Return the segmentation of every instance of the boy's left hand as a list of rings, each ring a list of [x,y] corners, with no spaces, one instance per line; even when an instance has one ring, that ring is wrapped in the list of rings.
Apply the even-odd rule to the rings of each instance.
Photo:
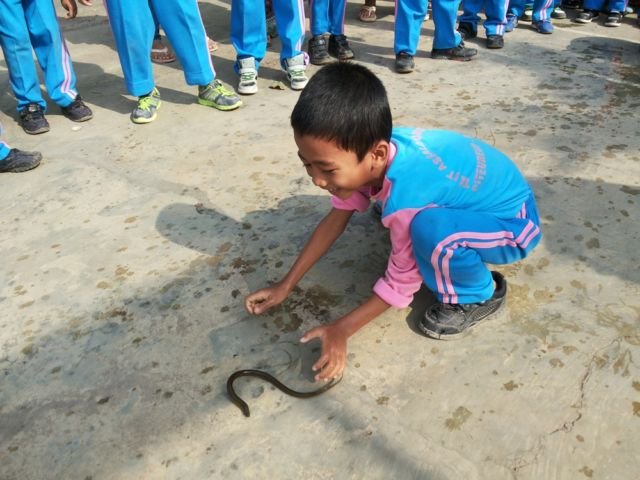
[[[77,9],[78,11],[76,0],[61,0],[61,4],[67,12],[66,19],[74,19],[77,15]],[[91,0],[77,0],[83,5],[88,6],[92,6]]]
[[[336,324],[325,326],[317,327],[304,334],[300,341],[305,343],[315,338],[320,339],[322,346],[322,354],[318,361],[314,364],[312,368],[314,372],[320,372],[315,375],[315,380],[322,380],[326,381],[338,378],[341,376],[346,366],[347,350],[347,341],[348,337]]]

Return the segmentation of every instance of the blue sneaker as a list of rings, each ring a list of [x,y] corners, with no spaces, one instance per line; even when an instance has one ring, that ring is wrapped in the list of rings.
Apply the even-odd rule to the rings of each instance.
[[[505,31],[507,32],[511,32],[517,27],[518,23],[518,18],[516,15],[512,14],[507,14],[506,18],[506,22]]]
[[[543,20],[535,22],[533,24],[538,33],[545,34],[552,34],[554,30],[554,28],[551,22],[547,20]]]

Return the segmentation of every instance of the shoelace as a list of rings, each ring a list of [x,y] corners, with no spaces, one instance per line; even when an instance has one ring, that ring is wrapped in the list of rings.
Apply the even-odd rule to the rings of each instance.
[[[220,96],[231,96],[235,95],[235,93],[226,88],[220,81],[214,79],[214,82],[210,84],[203,90],[202,95],[205,97],[210,98],[213,94],[214,100]]]
[[[152,108],[157,106],[157,99],[151,95],[144,97],[141,99],[139,99],[138,105],[138,109],[146,111],[150,111]]]
[[[240,76],[240,81],[243,82],[253,82],[257,76],[256,72],[255,71],[251,71],[249,72],[241,73]]]

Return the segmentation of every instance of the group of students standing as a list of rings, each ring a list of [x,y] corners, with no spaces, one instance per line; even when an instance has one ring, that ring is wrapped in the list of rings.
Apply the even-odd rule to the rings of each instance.
[[[162,100],[153,78],[152,59],[157,46],[161,26],[183,68],[186,84],[197,87],[197,103],[223,111],[235,110],[242,105],[241,96],[217,79],[210,55],[215,45],[205,31],[196,0],[104,0],[128,93],[139,98],[130,118],[136,124],[151,123],[156,117]],[[267,18],[273,17],[281,41],[280,64],[292,89],[301,91],[309,81],[305,72],[307,63],[322,65],[335,59],[350,60],[355,56],[344,33],[344,23],[347,0],[307,0],[311,34],[306,52],[302,49],[305,36],[305,0],[231,0],[231,40],[237,54],[234,69],[238,77],[237,93],[251,96],[258,91],[258,71],[269,41]],[[77,123],[92,119],[92,113],[76,89],[76,77],[67,46],[61,33],[52,0],[0,0],[0,42],[5,58],[22,128],[27,134],[41,134],[49,131],[50,127],[45,116],[47,105],[41,94],[38,75],[33,59],[34,51],[44,74],[44,82],[51,100],[59,106],[64,116]],[[398,73],[412,73],[422,25],[430,6],[435,28],[431,58],[467,61],[477,54],[477,49],[466,47],[463,40],[477,36],[479,12],[484,9],[488,48],[502,48],[504,32],[513,30],[526,9],[525,0],[464,0],[464,13],[457,19],[461,0],[396,0],[394,39],[395,68]],[[39,164],[41,155],[12,149],[0,142],[0,172],[29,170]],[[613,17],[625,9],[627,0],[584,0],[584,11],[576,20],[585,23],[597,17],[605,2],[609,3],[607,26],[616,26]],[[553,31],[549,20],[556,5],[553,0],[533,0],[533,23],[541,34]],[[92,0],[60,0],[70,19],[77,15],[77,3],[89,6]],[[366,0],[359,18],[364,21],[375,21],[375,0]],[[575,3],[580,0],[562,0]]]

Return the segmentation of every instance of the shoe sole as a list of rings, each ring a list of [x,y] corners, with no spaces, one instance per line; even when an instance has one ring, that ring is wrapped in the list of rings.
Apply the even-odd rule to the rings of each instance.
[[[472,60],[473,56],[469,57],[454,57],[443,55],[438,55],[434,56],[433,53],[431,59],[442,60],[448,60],[464,62]]]
[[[484,318],[480,320],[458,333],[450,334],[441,334],[430,330],[420,322],[417,325],[420,331],[430,338],[443,341],[456,340],[464,338],[470,334],[472,330],[480,324],[485,323],[485,320],[496,319],[495,317],[502,312],[506,304],[506,297],[503,302],[499,305],[497,309],[489,314]],[[496,323],[494,320],[492,323]]]
[[[74,122],[77,123],[85,122],[91,120],[93,117],[92,113],[91,115],[90,115],[76,119],[74,119],[68,116],[64,115],[65,117]]]
[[[1,172],[4,173],[19,173],[27,171],[34,169],[40,165],[40,161],[39,160],[36,164],[29,166],[15,168],[11,170]]]
[[[147,119],[145,118],[133,119],[135,118],[131,117],[131,121],[135,124],[147,124],[153,122],[157,117],[157,112],[160,108],[162,104],[163,103],[159,102],[156,108],[156,111],[152,117]]]
[[[618,27],[622,25],[619,23],[605,23],[604,26],[609,27]]]
[[[253,87],[245,88],[241,88],[239,85],[237,90],[238,94],[245,95],[252,95],[258,92],[258,86],[256,85]]]
[[[587,20],[579,19],[575,19],[576,24],[577,23],[586,24],[591,23],[593,19]]]
[[[396,68],[396,73],[402,74],[406,74],[411,73],[414,71],[414,68],[406,69],[400,69]]]
[[[226,106],[220,105],[215,103],[215,102],[199,98],[198,99],[198,103],[202,105],[214,108],[221,111],[229,111],[237,109],[243,105],[242,101],[239,101],[232,105]]]
[[[50,127],[43,127],[43,128],[36,130],[32,130],[30,131],[23,128],[24,132],[30,135],[36,135],[46,133],[50,131]]]

